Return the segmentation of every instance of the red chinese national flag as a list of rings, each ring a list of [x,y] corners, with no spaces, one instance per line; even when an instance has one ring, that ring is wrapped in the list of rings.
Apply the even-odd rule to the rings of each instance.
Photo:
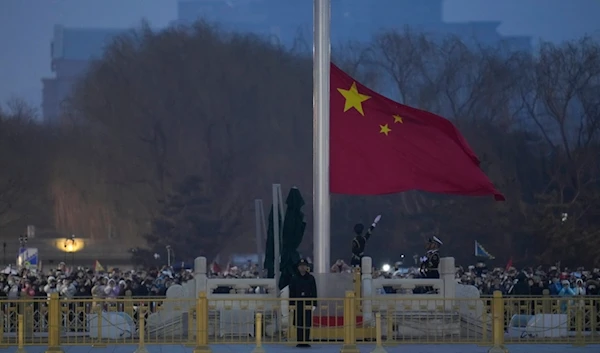
[[[332,64],[331,68],[330,119],[330,188],[332,193],[363,195],[375,195],[396,193],[412,190],[419,190],[436,193],[465,195],[471,196],[494,195],[496,200],[504,200],[504,196],[498,191],[479,167],[479,160],[457,128],[448,120],[432,113],[397,103],[367,88]]]

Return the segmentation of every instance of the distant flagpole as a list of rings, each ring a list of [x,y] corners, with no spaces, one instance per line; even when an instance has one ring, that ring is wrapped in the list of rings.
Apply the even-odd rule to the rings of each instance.
[[[330,26],[331,0],[314,0],[313,7],[314,12],[313,17],[313,106],[313,218],[314,226],[313,235],[314,269],[315,273],[328,273],[330,266],[330,209],[329,160],[330,107],[329,103],[330,85],[330,72],[331,50]]]

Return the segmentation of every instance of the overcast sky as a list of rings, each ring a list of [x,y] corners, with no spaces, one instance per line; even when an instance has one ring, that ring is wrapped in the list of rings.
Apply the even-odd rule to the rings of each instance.
[[[141,19],[145,18],[155,27],[163,27],[176,18],[176,0],[0,0],[0,102],[4,102],[12,97],[21,97],[36,105],[41,102],[41,78],[51,76],[50,65],[50,45],[54,23],[70,27],[123,28],[139,25]],[[576,38],[588,34],[600,39],[600,22],[597,18],[600,14],[600,0],[445,0],[444,9],[444,20],[450,22],[496,20],[504,22],[499,32],[509,35],[530,35],[535,38],[557,42]],[[297,0],[306,1],[310,7],[310,0]],[[237,0],[228,0],[233,3]]]

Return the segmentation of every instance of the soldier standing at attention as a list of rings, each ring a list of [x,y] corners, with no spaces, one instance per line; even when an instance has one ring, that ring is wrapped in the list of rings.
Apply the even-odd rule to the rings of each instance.
[[[298,268],[299,274],[291,278],[289,289],[290,305],[295,305],[295,310],[293,320],[296,327],[297,347],[301,347],[306,348],[311,346],[307,343],[310,341],[310,328],[312,325],[312,312],[316,309],[317,303],[317,288],[315,278],[308,272],[309,264],[305,259],[301,259],[298,264]]]
[[[354,231],[355,235],[352,242],[352,257],[350,263],[352,267],[361,267],[361,260],[364,255],[366,244],[377,224],[381,218],[381,215],[378,215],[375,219],[371,226],[367,230],[367,232],[363,235],[364,228],[364,224],[356,224],[354,227]]]

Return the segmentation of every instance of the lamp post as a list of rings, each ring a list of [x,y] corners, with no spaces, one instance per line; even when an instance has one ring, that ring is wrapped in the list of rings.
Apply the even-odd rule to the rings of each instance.
[[[170,245],[168,245],[166,246],[167,254],[167,261],[168,262],[167,264],[169,268],[171,265],[171,257],[172,249]]]
[[[18,259],[19,263],[18,266],[23,266],[25,261],[28,260],[28,255],[25,253],[28,240],[28,238],[27,234],[22,234],[20,235],[19,236],[19,246],[20,244]]]
[[[72,266],[74,266],[75,247],[75,236],[73,233],[71,236],[71,242],[72,246],[71,253]]]

